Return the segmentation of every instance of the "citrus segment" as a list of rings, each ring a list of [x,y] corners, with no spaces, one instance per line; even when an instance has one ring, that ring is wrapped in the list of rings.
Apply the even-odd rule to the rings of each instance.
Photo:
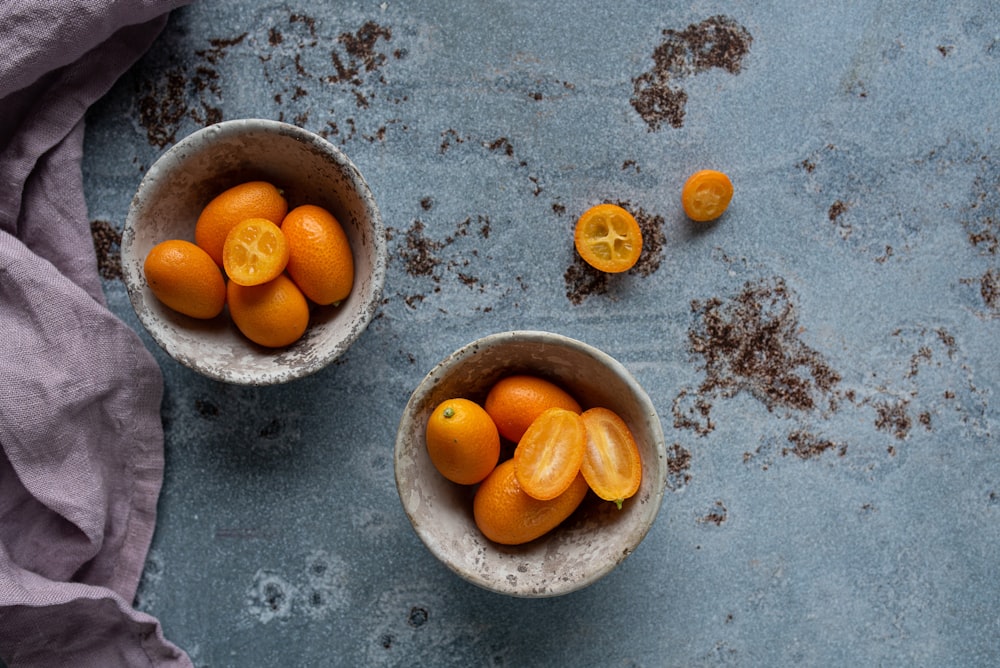
[[[264,218],[251,218],[240,222],[231,230],[226,239],[223,249],[223,265],[226,273],[232,281],[244,286],[258,285],[274,279],[285,270],[289,256],[288,245],[280,228],[274,223]]]
[[[282,274],[273,280],[256,286],[243,286],[231,280],[226,287],[231,317],[239,330],[253,342],[266,347],[282,347],[293,343],[303,335],[308,324],[309,316],[308,302],[288,275]]]
[[[309,299],[321,305],[338,303],[347,297],[351,291],[354,279],[354,264],[352,251],[346,234],[339,222],[328,210],[315,205],[302,205],[289,212],[280,225],[289,245],[288,273]]]
[[[490,390],[484,402],[484,407],[496,424],[501,436],[515,443],[519,441],[532,422],[546,409],[558,407],[579,413],[581,409],[580,405],[570,394],[554,383],[540,377],[520,374],[506,377],[497,382]]]
[[[586,496],[589,488],[582,475],[578,473],[568,488],[560,495],[550,500],[538,500],[525,493],[518,483],[513,460],[508,459],[498,465],[480,485],[475,495],[473,503],[473,514],[476,525],[489,540],[506,545],[517,545],[526,543],[546,534],[572,515]]]
[[[697,222],[706,222],[714,220],[722,215],[730,203],[733,193],[733,186],[728,176],[721,172],[714,170],[700,170],[691,175],[683,186],[681,199],[683,208],[688,217]]]
[[[456,398],[444,401],[437,406],[430,416],[426,428],[426,442],[428,454],[436,469],[447,479],[458,484],[470,485],[481,482],[495,467],[500,456],[500,438],[493,421],[481,406],[468,399]]]
[[[581,415],[586,431],[586,446],[581,471],[591,489],[602,499],[615,502],[620,510],[624,500],[634,495],[638,490],[642,477],[640,454],[633,436],[624,420],[611,410],[599,407],[589,409]]]
[[[221,314],[226,298],[225,280],[219,268],[206,252],[191,242],[182,240],[166,240],[154,246],[145,257],[143,269],[146,281],[154,295],[166,306],[185,315],[200,319],[209,319]]]
[[[265,218],[276,224],[280,224],[288,209],[287,202],[281,192],[273,185],[264,181],[251,181],[229,188],[212,199],[201,212],[196,222],[194,235],[195,243],[204,249],[220,267],[223,266],[223,250],[226,239],[232,228],[240,222],[249,218]]]
[[[578,220],[575,230],[574,239],[576,250],[587,263],[601,271],[609,273],[617,273],[626,271],[634,266],[641,254],[643,241],[640,227],[632,214],[620,206],[606,203],[597,205],[584,212]]]
[[[586,430],[579,413],[560,408],[552,408],[543,412],[529,427],[517,445],[513,457],[517,479],[523,490],[532,497],[541,500],[549,500],[561,494],[569,487],[580,471],[586,445]]]

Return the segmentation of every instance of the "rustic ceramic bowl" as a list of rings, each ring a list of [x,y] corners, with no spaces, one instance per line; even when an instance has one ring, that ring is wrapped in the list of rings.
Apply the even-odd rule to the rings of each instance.
[[[557,334],[532,331],[514,331],[491,335],[466,345],[443,360],[423,379],[411,396],[400,421],[395,446],[395,472],[397,488],[404,509],[420,539],[439,560],[465,580],[492,591],[520,597],[551,597],[575,591],[602,578],[633,552],[646,535],[659,511],[666,483],[666,452],[661,424],[649,397],[625,368],[610,356],[584,343]],[[489,541],[478,530],[473,520],[472,503],[475,487],[452,484],[437,472],[426,453],[425,432],[427,418],[440,401],[459,396],[482,402],[491,385],[501,378],[514,373],[537,374],[554,381],[576,397],[583,407],[604,406],[618,413],[629,424],[640,450],[644,477],[637,495],[625,501],[622,511],[591,493],[572,516],[551,533],[521,546],[504,546]]]
[[[150,335],[168,354],[182,364],[215,380],[244,385],[267,385],[285,382],[317,372],[346,351],[365,329],[379,306],[387,262],[386,240],[380,212],[365,179],[344,153],[317,135],[289,124],[269,120],[249,119],[222,122],[192,133],[161,156],[144,176],[133,199],[123,231],[121,248],[124,282],[137,316]],[[147,286],[141,265],[152,246],[167,239],[193,240],[195,222],[202,208],[217,194],[236,184],[252,180],[267,180],[283,190],[291,208],[301,204],[315,204],[329,209],[343,225],[354,253],[355,281],[351,295],[338,306],[314,307],[306,334],[291,346],[273,350],[256,345],[240,334],[226,312],[213,320],[201,321],[176,313],[159,302]]]

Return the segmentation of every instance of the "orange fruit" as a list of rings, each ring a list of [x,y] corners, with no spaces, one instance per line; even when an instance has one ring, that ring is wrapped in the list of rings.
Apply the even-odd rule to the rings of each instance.
[[[354,278],[353,254],[346,234],[339,222],[330,212],[316,205],[304,205],[295,208],[286,215],[281,225],[289,246],[288,273],[309,299],[321,305],[338,303],[347,297],[352,289]]]
[[[550,500],[560,495],[570,486],[581,470],[587,438],[585,425],[579,414],[573,411],[560,408],[550,408],[545,411],[531,424],[518,443],[513,456],[517,480],[524,492],[535,499]]]
[[[490,390],[483,405],[496,424],[501,436],[517,444],[532,422],[548,408],[559,407],[579,413],[581,408],[577,401],[568,393],[556,384],[540,377],[520,374],[506,377],[497,382]]]
[[[309,318],[308,302],[293,281],[284,273],[273,280],[256,286],[243,286],[233,281],[228,282],[227,291],[230,314],[238,329],[249,339],[260,345],[268,347],[282,347],[297,341],[306,330]]]
[[[223,265],[226,273],[232,281],[245,286],[258,285],[272,280],[284,271],[288,261],[289,254],[288,245],[280,228],[274,223],[264,218],[249,218],[238,223],[228,234],[223,249]]]
[[[583,260],[598,270],[609,273],[620,273],[632,268],[638,260],[642,250],[642,234],[638,223],[629,211],[620,206],[606,203],[593,206],[582,214],[577,222],[574,235],[574,243],[577,251]]]
[[[262,181],[250,181],[230,188],[213,198],[203,209],[196,222],[194,235],[196,244],[202,247],[220,267],[223,266],[223,250],[226,238],[233,227],[238,223],[249,218],[264,218],[276,224],[280,224],[288,209],[288,204],[281,192],[272,184]]]
[[[518,483],[513,460],[508,459],[496,466],[478,488],[473,501],[473,514],[476,525],[489,540],[506,545],[517,545],[529,542],[547,533],[558,526],[575,511],[586,496],[589,488],[582,474],[578,474],[569,487],[560,495],[553,499],[545,501],[536,499],[525,493]]]
[[[164,304],[174,310],[197,319],[210,319],[220,314],[225,304],[226,296],[225,280],[219,268],[206,252],[191,242],[180,240],[168,240],[155,245],[146,256],[143,268],[146,281],[154,295]]]
[[[586,428],[586,444],[581,471],[591,489],[602,499],[615,502],[620,510],[624,500],[634,495],[638,490],[642,476],[640,456],[637,445],[631,432],[622,418],[608,408],[590,408],[580,416]]]
[[[444,477],[453,482],[466,485],[479,483],[491,472],[498,462],[500,453],[500,439],[495,425],[489,416],[479,404],[465,398],[457,398],[442,401],[430,415],[426,428],[426,442],[428,454],[435,467]]]
[[[683,208],[688,217],[695,221],[706,222],[714,220],[722,215],[730,203],[733,193],[733,186],[728,176],[721,172],[714,170],[700,170],[691,175],[682,188],[681,200]]]

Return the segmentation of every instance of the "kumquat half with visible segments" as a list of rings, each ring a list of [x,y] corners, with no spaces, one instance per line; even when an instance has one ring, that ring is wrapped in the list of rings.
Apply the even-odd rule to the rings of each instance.
[[[263,218],[252,218],[239,222],[228,234],[223,249],[223,266],[230,280],[244,286],[258,285],[272,280],[284,271],[289,259],[288,245],[280,228],[275,223]]]
[[[236,185],[218,194],[204,207],[195,223],[194,233],[195,243],[204,249],[221,268],[223,264],[223,249],[227,236],[234,226],[248,218],[265,218],[279,225],[288,211],[288,204],[281,190],[269,182],[261,181],[251,181]]]
[[[642,476],[640,453],[630,429],[621,417],[607,408],[596,407],[586,410],[580,417],[585,426],[586,442],[581,471],[591,489],[602,499],[615,502],[620,510],[625,499],[630,498],[638,491]]]
[[[540,537],[557,527],[575,511],[587,495],[589,488],[587,482],[579,472],[561,494],[550,500],[539,500],[527,494],[521,487],[516,477],[514,460],[508,459],[498,465],[480,485],[476,492],[473,503],[474,522],[486,538],[497,543],[507,545],[520,545]]]
[[[575,227],[574,238],[575,248],[583,260],[598,270],[608,273],[619,273],[631,269],[636,263],[641,255],[643,244],[642,233],[637,221],[631,213],[622,207],[614,204],[604,203],[592,207],[581,215]]]
[[[699,222],[708,222],[719,218],[729,206],[733,193],[733,186],[728,176],[720,171],[706,169],[698,171],[691,175],[682,188],[681,200],[684,211],[690,219]]]
[[[586,429],[581,416],[576,412],[560,408],[551,408],[542,413],[529,427],[518,443],[513,456],[517,480],[524,491],[531,497],[541,500],[550,500],[562,494],[572,483],[581,469],[586,445]]]

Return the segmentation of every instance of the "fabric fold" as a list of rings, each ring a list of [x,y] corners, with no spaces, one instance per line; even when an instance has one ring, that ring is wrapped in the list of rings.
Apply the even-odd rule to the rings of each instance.
[[[88,219],[81,175],[85,113],[147,49],[166,24],[167,14],[188,0],[153,1],[75,0],[12,0],[0,4],[0,155],[0,659],[10,666],[191,666],[188,656],[165,638],[158,620],[131,607],[155,528],[156,508],[163,477],[163,434],[160,413],[163,383],[158,365],[137,334],[106,308]]]

